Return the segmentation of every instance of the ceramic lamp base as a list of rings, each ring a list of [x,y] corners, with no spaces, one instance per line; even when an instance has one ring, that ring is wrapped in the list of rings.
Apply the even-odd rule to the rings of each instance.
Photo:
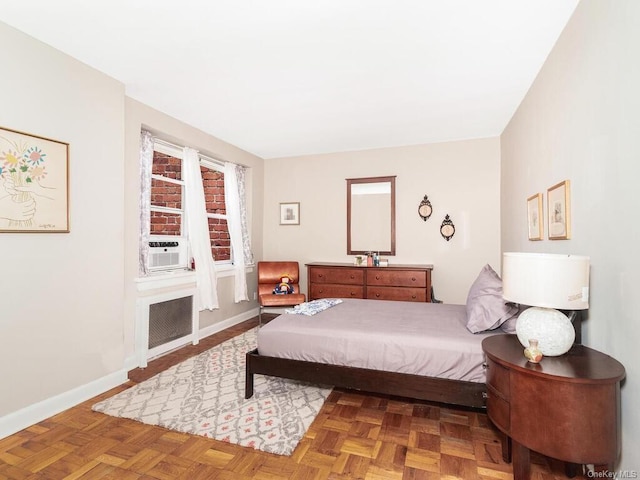
[[[554,309],[538,307],[531,307],[519,315],[516,325],[516,334],[520,342],[524,347],[528,347],[530,339],[538,340],[538,347],[544,356],[558,356],[567,352],[571,347],[575,339],[575,330],[570,320],[562,313]]]

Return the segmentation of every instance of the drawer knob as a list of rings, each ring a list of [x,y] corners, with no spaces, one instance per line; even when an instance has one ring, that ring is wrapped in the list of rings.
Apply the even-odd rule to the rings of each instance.
[[[484,399],[488,399],[489,397],[489,396],[488,392],[482,392],[482,398]]]
[[[380,294],[378,293],[377,292],[375,296],[378,298],[380,297]]]
[[[487,362],[483,362],[482,364],[482,368],[484,369],[488,369],[489,367],[488,363]]]
[[[321,279],[323,276],[323,274],[318,274],[318,275]]]
[[[319,293],[323,293],[323,289],[321,289],[320,288]]]
[[[356,295],[354,292],[351,292],[350,294],[352,297]]]
[[[354,275],[351,275],[350,278],[353,279],[354,279]]]
[[[418,297],[416,295],[412,295],[412,299],[416,299]]]
[[[414,282],[417,280],[415,279],[417,278],[413,277],[410,279]]]
[[[379,275],[376,275],[375,279],[376,277],[376,280],[378,280],[380,279]]]

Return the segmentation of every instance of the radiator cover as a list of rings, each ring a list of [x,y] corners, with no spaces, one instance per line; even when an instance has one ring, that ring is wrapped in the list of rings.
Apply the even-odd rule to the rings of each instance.
[[[192,320],[193,296],[186,296],[149,305],[149,331],[148,348],[152,349],[192,333]]]
[[[191,275],[168,280],[163,276],[156,279],[148,280],[137,288],[143,294],[137,298],[136,307],[135,354],[137,366],[143,368],[147,366],[148,360],[190,343],[196,345],[199,340],[199,314],[197,306],[197,294],[194,279]]]

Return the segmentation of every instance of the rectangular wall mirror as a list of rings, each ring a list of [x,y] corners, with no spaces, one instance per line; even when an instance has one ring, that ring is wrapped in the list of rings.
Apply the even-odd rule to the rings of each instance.
[[[385,255],[395,255],[395,175],[385,177],[374,177],[347,179],[347,254],[356,255],[374,252]]]

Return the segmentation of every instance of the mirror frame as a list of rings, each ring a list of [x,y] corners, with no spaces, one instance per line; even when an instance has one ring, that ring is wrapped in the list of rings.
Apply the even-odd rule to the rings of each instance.
[[[353,184],[373,183],[384,183],[389,182],[391,187],[390,204],[391,221],[390,226],[390,250],[376,252],[382,255],[389,255],[394,256],[396,253],[396,206],[395,183],[396,176],[386,176],[382,177],[371,177],[346,179],[347,183],[347,255],[357,255],[366,254],[366,251],[358,250],[352,250],[351,245],[351,210],[352,206],[351,193],[351,188]]]

